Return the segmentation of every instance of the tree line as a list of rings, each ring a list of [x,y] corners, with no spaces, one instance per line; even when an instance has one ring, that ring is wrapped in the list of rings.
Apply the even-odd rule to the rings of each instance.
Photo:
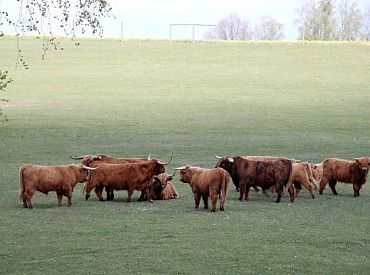
[[[302,0],[301,5],[296,11],[297,17],[294,22],[298,29],[298,40],[345,40],[349,41],[360,40],[370,40],[370,4],[365,10],[361,11],[357,0]],[[237,14],[232,14],[223,18],[218,22],[217,27],[214,27],[204,34],[204,38],[212,40],[216,39],[225,40],[279,40],[284,38],[284,24],[270,17],[264,16],[253,27],[247,19],[243,19]]]

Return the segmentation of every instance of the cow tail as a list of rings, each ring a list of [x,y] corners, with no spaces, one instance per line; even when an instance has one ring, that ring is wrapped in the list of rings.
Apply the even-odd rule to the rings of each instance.
[[[24,173],[24,167],[21,167],[19,170],[19,197],[21,201],[23,200],[25,189]]]

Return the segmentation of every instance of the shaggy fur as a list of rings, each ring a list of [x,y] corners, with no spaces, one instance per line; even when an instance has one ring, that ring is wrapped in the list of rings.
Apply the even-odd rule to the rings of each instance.
[[[312,170],[313,176],[313,177],[316,181],[316,182],[320,183],[321,179],[322,179],[323,171],[323,163],[321,162],[322,163],[315,164],[311,163],[310,165]]]
[[[284,189],[287,188],[290,194],[291,201],[294,202],[294,193],[290,192],[292,165],[292,160],[286,159],[284,158],[276,160],[258,160],[246,159],[242,157],[227,157],[219,159],[215,167],[220,167],[226,170],[230,175],[235,185],[240,187],[240,195],[239,200],[249,200],[249,188],[255,186],[259,186],[266,190],[276,185],[275,188],[278,195],[276,202],[280,202]]]
[[[20,198],[23,202],[23,206],[32,210],[33,206],[31,200],[33,195],[37,191],[47,194],[52,191],[57,192],[58,206],[61,206],[61,203],[63,195],[67,197],[68,201],[68,206],[72,206],[72,201],[71,201],[73,189],[78,182],[85,182],[88,178],[89,172],[80,165],[52,166],[44,166],[28,164],[24,164],[19,168],[20,181],[19,192]]]
[[[128,194],[127,202],[130,202],[134,190],[144,191],[149,190],[151,181],[154,175],[160,174],[165,172],[164,165],[160,163],[156,160],[152,159],[142,163],[116,164],[109,164],[102,162],[94,162],[92,167],[98,167],[100,168],[91,172],[91,177],[87,182],[85,186],[86,195],[86,199],[89,199],[91,190],[95,188],[95,192],[100,201],[103,201],[102,192],[103,188],[107,187],[113,190],[127,190]]]
[[[210,211],[215,212],[217,201],[218,195],[220,199],[220,211],[224,211],[225,203],[227,197],[227,193],[229,180],[229,174],[224,170],[220,168],[209,169],[187,166],[180,170],[180,181],[184,182],[189,184],[192,189],[194,195],[195,205],[195,209],[199,208],[200,200],[202,197],[204,204],[204,208],[208,210],[208,198],[210,195],[212,207]]]
[[[334,195],[338,195],[335,186],[338,181],[345,183],[349,183],[353,185],[354,197],[360,196],[359,192],[362,186],[367,182],[367,178],[370,164],[370,157],[363,157],[352,161],[340,159],[332,158],[325,159],[323,162],[323,173],[322,178],[320,184],[320,195],[322,193],[328,183]]]
[[[173,176],[166,174],[168,173],[163,173],[161,174],[153,177],[153,182],[151,190],[151,198],[154,200],[160,200],[177,199],[179,196],[172,182]]]

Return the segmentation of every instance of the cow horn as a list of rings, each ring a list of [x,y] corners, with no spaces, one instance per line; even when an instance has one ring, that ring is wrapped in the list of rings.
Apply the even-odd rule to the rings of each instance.
[[[185,165],[187,166],[183,166],[176,168],[173,169],[175,170],[182,170],[187,168],[189,166]]]
[[[102,159],[102,155],[95,155],[97,156],[93,156],[93,158],[96,158],[100,160]]]
[[[227,159],[228,161],[233,163],[234,161],[234,159],[230,157],[227,157]]]
[[[175,172],[169,177],[174,177],[176,173],[176,170]]]
[[[80,160],[84,158],[84,156],[70,156],[70,158],[76,160]]]
[[[217,159],[221,159],[223,157],[218,156],[214,153],[212,153]]]
[[[170,163],[172,159],[172,156],[171,156],[169,161],[164,163],[165,162],[162,162],[158,161],[159,164],[166,165]]]
[[[358,161],[359,161],[359,158],[353,158],[353,160]]]
[[[99,167],[94,168],[83,165],[82,164],[82,168],[86,169],[87,170],[95,170],[99,168]]]
[[[148,160],[151,160],[151,157],[149,153],[148,158]]]

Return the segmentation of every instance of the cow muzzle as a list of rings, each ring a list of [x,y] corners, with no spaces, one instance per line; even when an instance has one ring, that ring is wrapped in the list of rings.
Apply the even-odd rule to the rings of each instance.
[[[363,172],[367,172],[368,170],[368,168],[367,167],[363,167],[361,168]]]

